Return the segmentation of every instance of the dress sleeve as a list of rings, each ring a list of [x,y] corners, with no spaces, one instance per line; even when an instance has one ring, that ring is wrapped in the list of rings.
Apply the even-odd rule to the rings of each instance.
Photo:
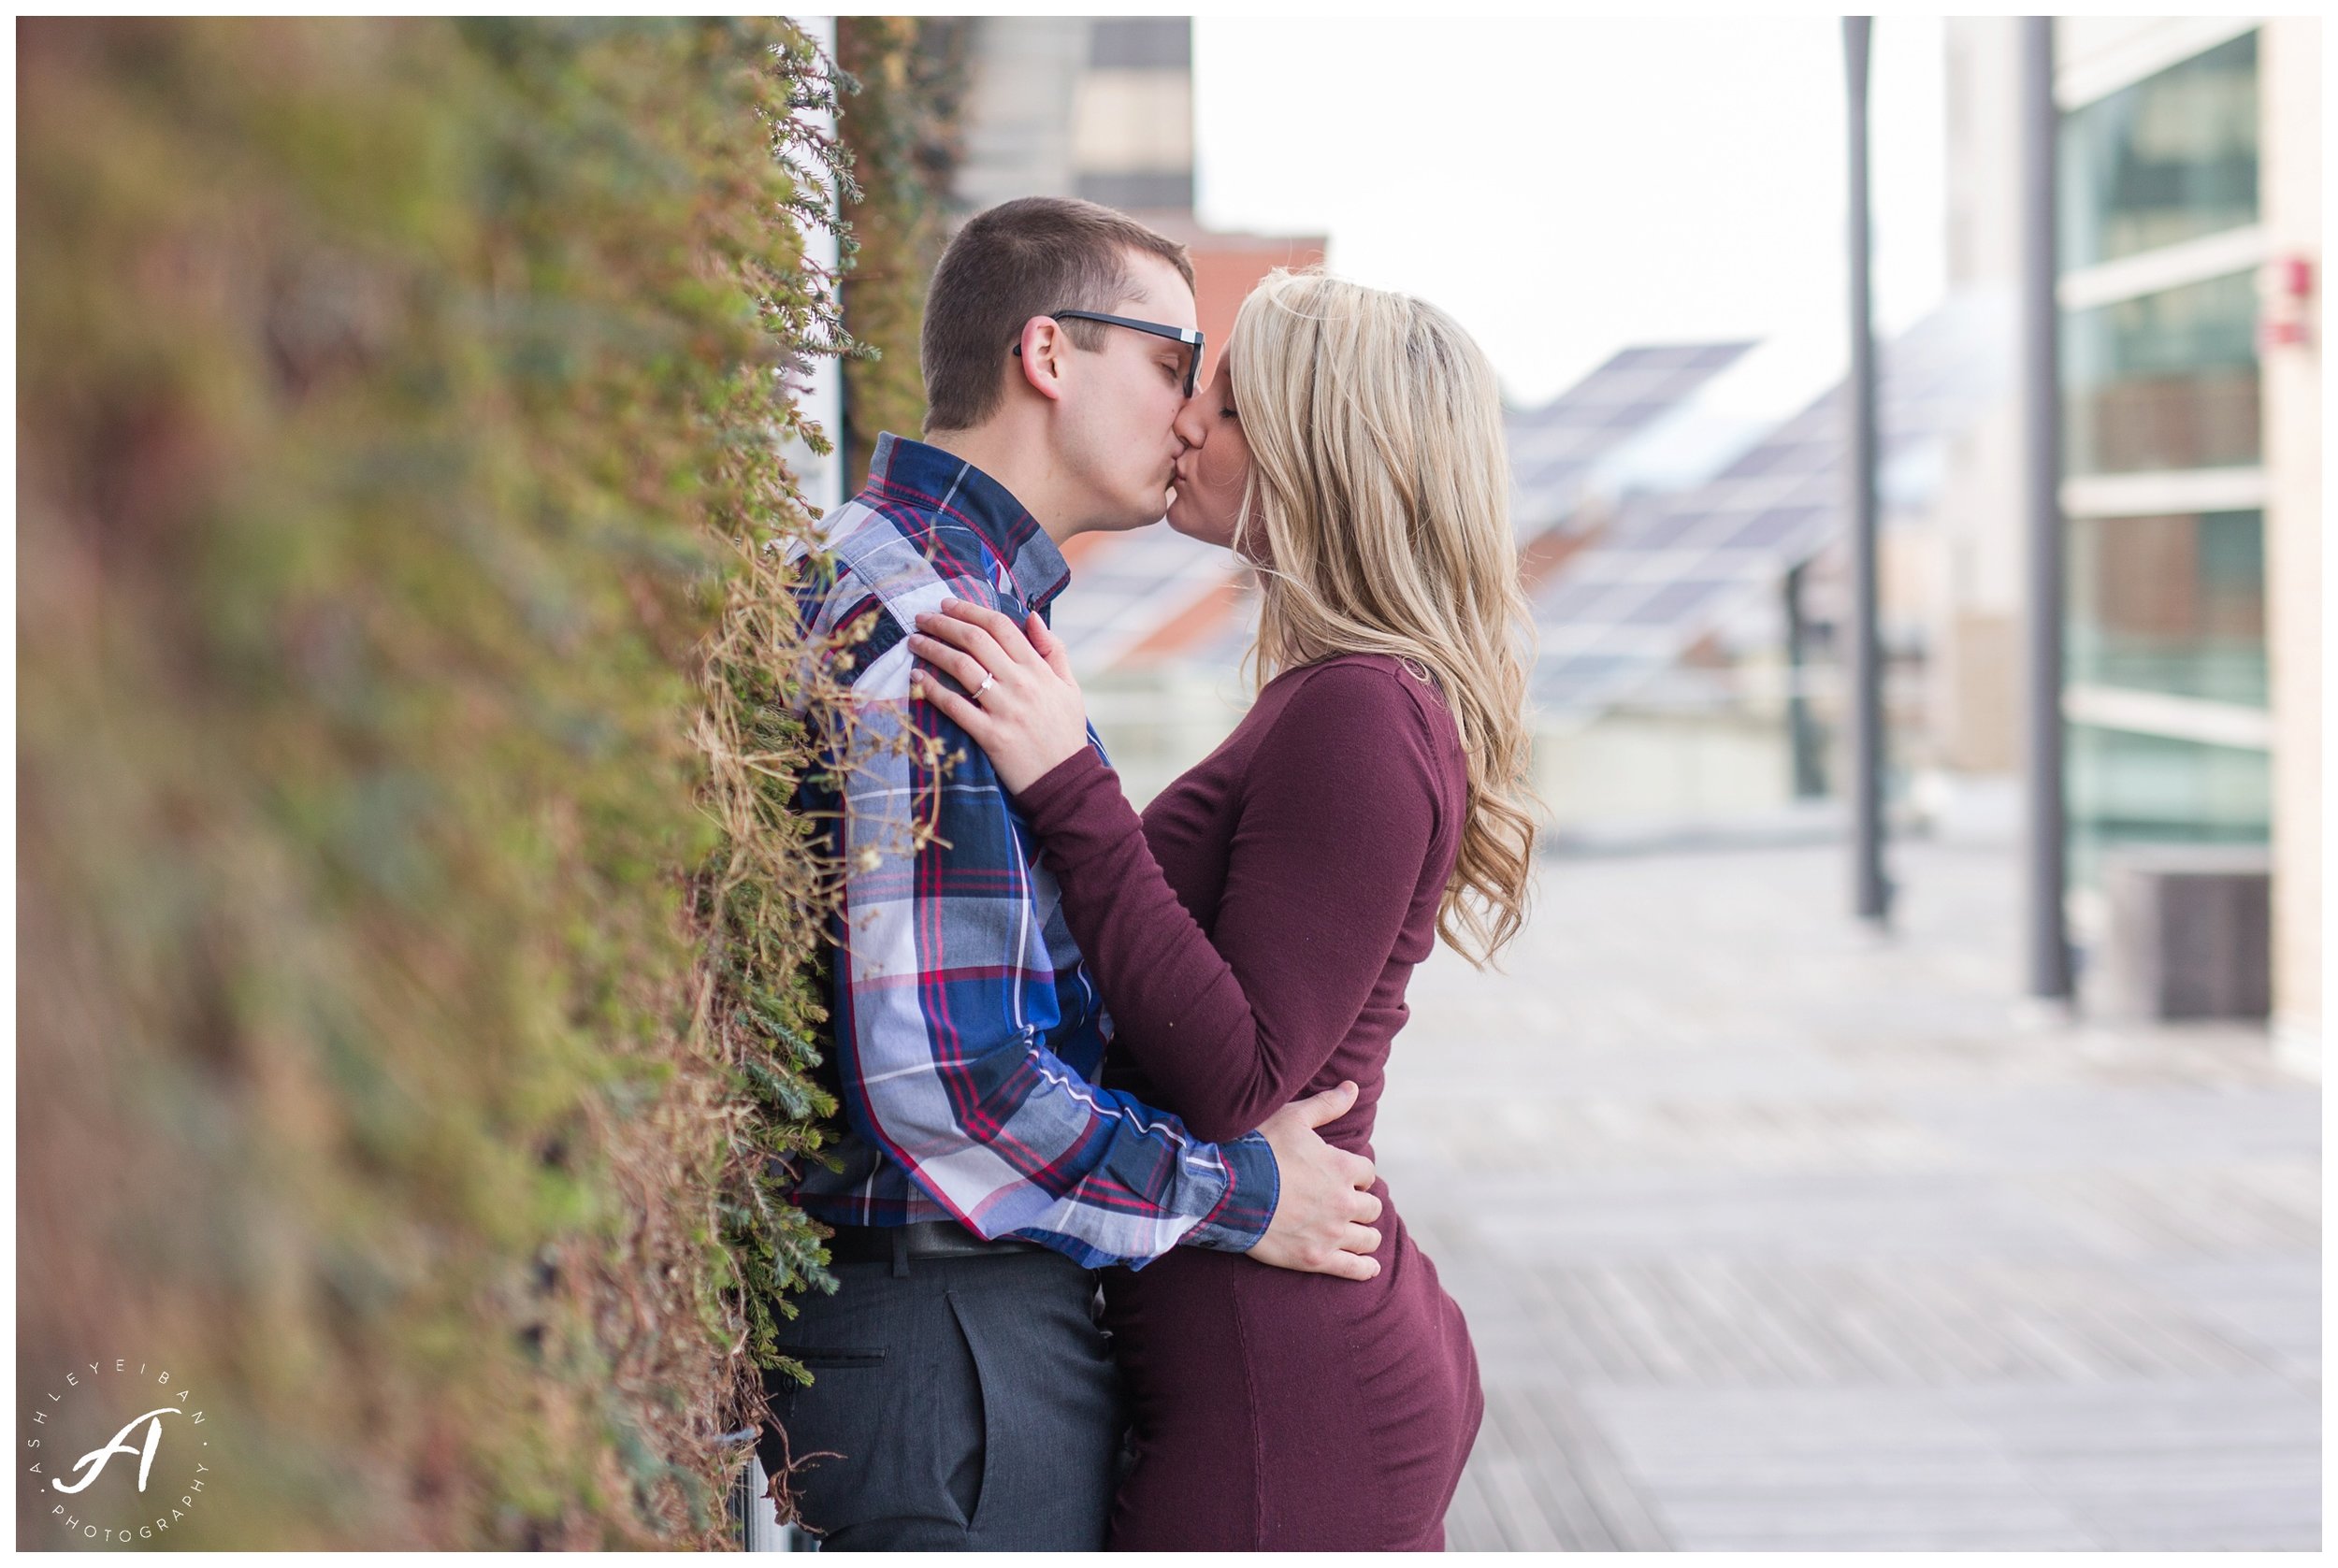
[[[1353,1027],[1406,922],[1437,825],[1436,772],[1422,716],[1388,671],[1364,664],[1331,664],[1310,670],[1257,745],[1240,791],[1224,888],[1212,932],[1206,936],[1169,885],[1112,770],[1090,751],[1069,758],[1017,797],[1061,888],[1064,913],[1116,1023],[1115,1043],[1140,1066],[1168,1109],[1202,1139],[1238,1137],[1302,1092]]]

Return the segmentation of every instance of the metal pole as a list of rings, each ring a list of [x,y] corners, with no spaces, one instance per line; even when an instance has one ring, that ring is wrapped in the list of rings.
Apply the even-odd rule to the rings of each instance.
[[[2023,498],[2027,537],[2026,674],[2026,889],[2028,990],[2035,998],[2067,1000],[2073,994],[2065,908],[2065,836],[2063,681],[2064,529],[2059,499],[2060,467],[2057,223],[2057,157],[2058,113],[2054,95],[2053,21],[2049,16],[2021,19],[2021,413],[2025,435]]]
[[[1783,587],[1787,675],[1786,712],[1790,752],[1793,796],[1797,800],[1819,798],[1826,790],[1819,764],[1818,746],[1808,694],[1807,627],[1803,596],[1807,564],[1798,564],[1786,572]]]
[[[1855,907],[1857,917],[1882,926],[1888,916],[1889,890],[1883,873],[1882,800],[1883,719],[1877,616],[1877,407],[1870,280],[1871,228],[1869,211],[1868,93],[1871,17],[1845,17],[1843,26],[1848,94],[1850,312],[1849,472],[1853,576],[1852,700],[1850,705]]]

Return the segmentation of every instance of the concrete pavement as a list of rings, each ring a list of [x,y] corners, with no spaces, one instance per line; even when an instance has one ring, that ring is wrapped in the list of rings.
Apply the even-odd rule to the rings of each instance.
[[[2276,1067],[2262,1029],[2054,1023],[2017,1002],[2015,866],[2004,852],[1900,843],[1898,934],[1879,941],[1848,919],[1845,856],[1836,848],[1790,847],[1546,861],[1535,917],[1498,974],[1479,974],[1444,951],[1415,977],[1412,1023],[1398,1040],[1377,1143],[1396,1201],[1470,1317],[1489,1402],[1487,1423],[1448,1524],[1452,1548],[2313,1548],[2319,1545],[2319,1086]]]

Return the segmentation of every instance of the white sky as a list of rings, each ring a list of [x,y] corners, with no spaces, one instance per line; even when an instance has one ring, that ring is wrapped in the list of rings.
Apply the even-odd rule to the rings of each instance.
[[[1845,338],[1843,68],[1839,19],[1263,19],[1201,16],[1194,22],[1198,215],[1213,228],[1327,233],[1331,268],[1361,281],[1412,292],[1450,309],[1488,350],[1514,403],[1541,403],[1626,343],[1756,337],[1773,345],[1732,378],[1734,396],[1785,413],[1841,369]],[[1878,19],[1870,84],[1878,329],[1889,333],[1920,316],[1944,288],[1941,27],[1939,19]]]

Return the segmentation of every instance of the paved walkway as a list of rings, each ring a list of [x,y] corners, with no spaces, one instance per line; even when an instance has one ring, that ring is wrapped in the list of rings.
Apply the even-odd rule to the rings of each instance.
[[[2319,1546],[2319,1088],[2274,1068],[2262,1031],[2215,1027],[2154,1029],[2026,1023],[2015,1001],[2013,865],[1998,852],[1898,845],[1902,935],[1883,943],[1847,919],[1840,852],[1803,848],[1548,862],[1534,919],[1499,975],[1479,975],[1445,952],[1419,973],[1380,1119],[1379,1159],[1402,1209],[1471,1319],[1488,1400],[1487,1421],[1448,1525],[1452,1548],[2306,1548]]]

